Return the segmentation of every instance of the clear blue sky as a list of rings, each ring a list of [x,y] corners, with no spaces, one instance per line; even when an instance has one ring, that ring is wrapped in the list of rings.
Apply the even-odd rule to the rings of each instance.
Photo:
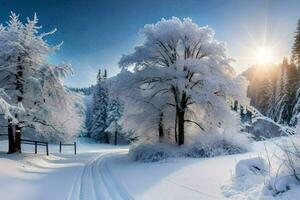
[[[115,75],[119,71],[117,63],[122,55],[133,51],[134,46],[142,42],[141,36],[137,32],[144,24],[156,22],[162,18],[168,18],[175,16],[182,18],[189,17],[201,26],[208,25],[215,30],[217,39],[227,43],[228,52],[236,61],[233,65],[239,73],[255,63],[253,48],[264,45],[272,49],[276,62],[289,55],[297,20],[300,16],[300,1],[296,0],[207,0],[148,0],[109,0],[105,1],[95,0],[0,0],[0,22],[5,23],[11,10],[17,13],[24,19],[36,12],[44,31],[59,28],[54,37],[47,39],[52,43],[64,41],[63,47],[57,54],[52,56],[53,62],[67,61],[71,62],[75,71],[74,77],[68,78],[65,83],[69,86],[84,87],[94,83],[97,69],[102,68],[107,68],[110,76]]]

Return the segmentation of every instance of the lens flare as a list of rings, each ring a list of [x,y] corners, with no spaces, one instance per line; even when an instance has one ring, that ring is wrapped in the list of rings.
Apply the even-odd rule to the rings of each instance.
[[[272,60],[272,53],[269,49],[265,48],[261,48],[257,50],[256,55],[256,59],[259,64],[267,64],[271,62]]]

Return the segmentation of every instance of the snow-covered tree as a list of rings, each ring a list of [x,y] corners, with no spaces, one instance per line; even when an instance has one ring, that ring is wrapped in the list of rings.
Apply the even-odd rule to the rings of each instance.
[[[104,131],[110,133],[110,140],[112,140],[115,145],[117,144],[118,136],[119,136],[123,135],[122,128],[120,124],[119,125],[119,121],[122,115],[122,106],[119,99],[118,98],[111,95],[110,95],[108,107],[107,112],[107,119],[106,123],[108,127],[106,127],[108,128]]]
[[[295,33],[296,34],[295,37],[294,43],[292,48],[292,52],[291,61],[293,63],[297,66],[299,67],[300,65],[300,20],[299,18],[297,25],[297,29]]]
[[[62,139],[71,132],[73,135],[74,131],[69,131],[72,126],[68,126],[67,131],[60,129],[62,126],[67,127],[66,123],[68,120],[77,119],[77,110],[75,101],[80,100],[65,90],[62,83],[62,78],[72,70],[69,64],[53,65],[47,62],[47,56],[59,49],[61,45],[50,45],[45,39],[45,37],[53,34],[56,30],[45,33],[40,33],[40,27],[37,25],[38,21],[36,14],[32,19],[27,18],[27,23],[22,23],[19,19],[17,14],[11,13],[10,19],[6,26],[1,26],[0,37],[0,84],[5,90],[11,98],[9,101],[12,104],[22,104],[26,111],[22,114],[15,114],[15,118],[17,119],[15,139],[16,145],[16,150],[20,150],[20,144],[21,130],[28,128],[32,128],[42,136],[46,138],[50,135],[61,136]],[[71,118],[65,116],[61,118],[59,116],[67,113],[76,114]],[[78,120],[75,124],[82,124]],[[58,109],[54,112],[52,108]]]
[[[99,70],[97,77],[97,84],[94,92],[93,101],[93,119],[91,131],[91,137],[101,142],[108,143],[109,143],[109,137],[107,132],[105,131],[108,127],[106,122],[107,118],[108,97],[108,90],[106,82],[107,75],[106,71],[102,77],[101,74],[101,70]]]
[[[173,127],[175,134],[175,139],[179,145],[184,144],[187,126],[187,124],[192,124],[204,131],[209,132],[218,127],[222,128],[227,125],[226,119],[232,118],[229,107],[226,103],[226,98],[230,96],[236,99],[240,99],[245,94],[235,79],[234,71],[230,64],[231,60],[226,54],[226,50],[224,44],[215,40],[213,30],[207,27],[200,27],[188,18],[181,20],[175,17],[168,20],[163,19],[155,24],[151,24],[145,25],[141,32],[145,37],[145,42],[141,45],[136,47],[134,53],[122,57],[119,63],[123,71],[128,70],[134,65],[133,73],[123,72],[129,76],[121,88],[124,89],[126,99],[125,108],[125,118],[130,119],[134,119],[127,126],[134,129],[150,123],[156,122],[157,134],[161,130],[169,130]]]

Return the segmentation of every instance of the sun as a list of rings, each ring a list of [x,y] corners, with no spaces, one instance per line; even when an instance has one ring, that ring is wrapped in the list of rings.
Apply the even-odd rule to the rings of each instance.
[[[267,64],[271,62],[272,60],[272,53],[270,49],[264,48],[259,48],[256,52],[256,61],[260,64]]]

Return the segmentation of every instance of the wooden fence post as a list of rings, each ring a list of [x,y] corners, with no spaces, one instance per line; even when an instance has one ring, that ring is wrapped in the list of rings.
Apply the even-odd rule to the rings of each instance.
[[[75,156],[77,152],[76,153],[77,149],[76,146],[76,142],[74,142],[74,150]]]
[[[60,140],[59,152],[61,153],[62,151],[62,144]]]
[[[46,151],[47,157],[49,155],[48,142],[46,144]]]
[[[35,154],[37,154],[37,141],[34,142],[35,146]]]
[[[15,128],[16,129],[15,132],[15,145],[16,149],[20,152],[18,153],[22,153],[21,146],[21,131],[18,125],[16,125]]]

